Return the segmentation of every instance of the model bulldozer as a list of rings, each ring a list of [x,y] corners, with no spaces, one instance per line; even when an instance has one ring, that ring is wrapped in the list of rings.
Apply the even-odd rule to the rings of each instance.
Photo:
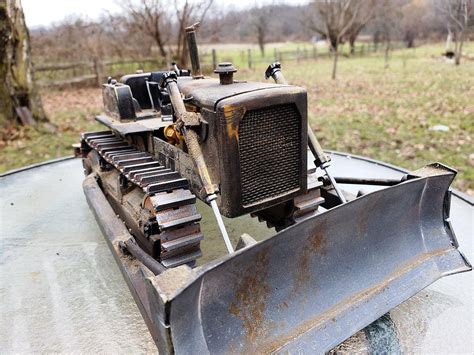
[[[442,276],[470,270],[470,265],[460,252],[449,221],[450,187],[456,172],[438,162],[407,174],[400,180],[332,176],[330,156],[324,152],[308,124],[306,89],[287,83],[279,63],[271,64],[264,75],[275,82],[260,83],[234,79],[236,70],[231,63],[220,63],[214,71],[219,78],[203,76],[200,65],[195,24],[185,30],[193,70],[183,70],[174,65],[171,70],[124,75],[118,82],[110,77],[103,87],[105,113],[95,118],[106,127],[103,131],[83,133],[80,150],[86,175],[84,188],[87,199],[127,281],[160,353],[252,353],[323,352],[329,350]],[[201,230],[201,217],[196,207],[197,198],[210,206],[229,254],[199,266],[196,262],[202,253],[200,243],[206,237]],[[258,242],[248,234],[242,235],[235,246],[231,242],[222,215],[233,218],[249,214],[274,230],[274,235]],[[383,186],[372,193],[351,194],[342,187],[351,184]]]

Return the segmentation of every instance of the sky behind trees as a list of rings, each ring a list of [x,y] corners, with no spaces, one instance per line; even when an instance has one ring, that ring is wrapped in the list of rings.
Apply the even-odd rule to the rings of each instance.
[[[25,15],[27,25],[31,28],[45,26],[58,22],[69,16],[81,16],[93,19],[97,18],[106,11],[113,13],[119,11],[120,9],[115,0],[85,0],[75,1],[53,0],[21,0]],[[223,1],[216,1],[217,6],[233,7],[236,9],[241,9],[258,4],[262,4],[282,3],[294,5],[309,3],[309,0],[228,0]]]

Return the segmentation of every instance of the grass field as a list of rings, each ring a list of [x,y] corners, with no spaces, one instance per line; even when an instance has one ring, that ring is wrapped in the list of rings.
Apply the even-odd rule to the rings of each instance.
[[[364,57],[341,58],[338,68],[338,80],[330,80],[332,62],[328,59],[282,62],[288,80],[292,83],[306,87],[309,95],[309,115],[312,127],[326,149],[339,150],[380,159],[407,168],[414,169],[434,161],[440,161],[457,169],[459,174],[455,182],[455,187],[474,195],[474,151],[473,147],[474,127],[474,61],[465,60],[459,68],[438,58],[444,46],[429,45],[412,50],[398,50],[393,53],[388,70],[384,68],[383,52]],[[70,145],[78,140],[81,131],[100,128],[93,120],[93,116],[101,111],[100,91],[96,89],[69,89],[43,92],[44,104],[51,121],[56,127],[43,126],[8,132],[0,143],[0,171],[70,154]],[[264,63],[251,70],[243,69],[237,74],[238,79],[263,80]],[[432,130],[437,125],[443,125],[449,128],[447,132]],[[474,53],[474,44],[466,45],[466,52]]]

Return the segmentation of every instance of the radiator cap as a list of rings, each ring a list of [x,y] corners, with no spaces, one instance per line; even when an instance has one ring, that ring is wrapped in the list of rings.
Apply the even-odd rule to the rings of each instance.
[[[233,82],[233,73],[237,72],[237,70],[233,65],[231,62],[222,62],[217,65],[217,68],[213,72],[219,74],[220,83],[221,85],[225,85],[232,84]]]

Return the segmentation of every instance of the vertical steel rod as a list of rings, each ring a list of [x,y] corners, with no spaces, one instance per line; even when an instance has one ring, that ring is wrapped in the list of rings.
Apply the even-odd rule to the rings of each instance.
[[[222,235],[229,254],[232,254],[234,251],[223,221],[222,217],[218,208],[216,200],[214,199],[214,200],[210,201],[211,206],[218,224],[220,231]]]
[[[188,151],[192,157],[198,170],[198,173],[203,184],[204,190],[206,191],[207,199],[211,206],[226,246],[229,253],[233,253],[234,251],[227,232],[221,215],[217,205],[216,187],[212,183],[202,152],[198,139],[197,133],[193,130],[182,126],[181,130],[184,136]],[[187,113],[185,106],[177,85],[175,75],[171,75],[166,79],[165,86],[169,95],[175,114],[178,118],[179,122]],[[184,122],[179,123],[184,124]]]

